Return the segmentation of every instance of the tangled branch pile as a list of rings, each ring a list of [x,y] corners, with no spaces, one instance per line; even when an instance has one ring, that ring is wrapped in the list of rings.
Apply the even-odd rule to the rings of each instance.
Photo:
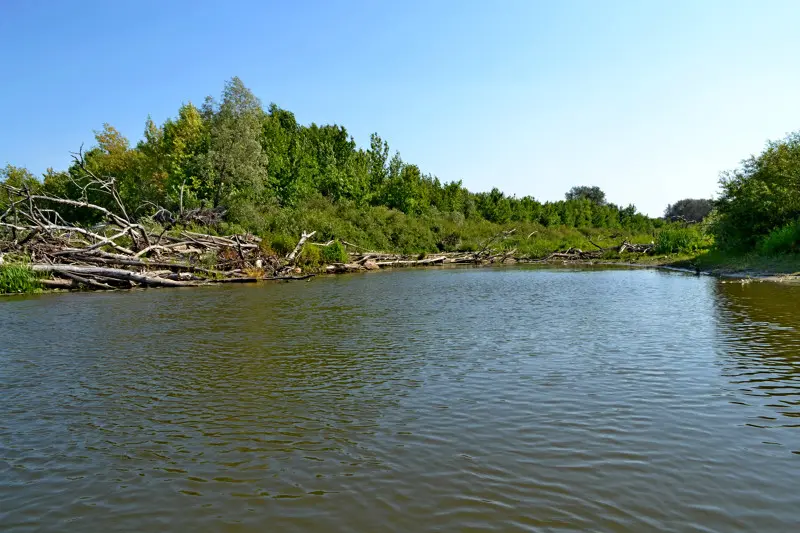
[[[492,247],[515,233],[517,228],[500,232],[489,239],[474,252],[441,252],[430,257],[424,256],[414,257],[400,254],[366,251],[349,254],[350,263],[337,263],[328,265],[326,270],[331,273],[352,272],[363,270],[376,270],[381,268],[429,266],[449,264],[464,264],[483,265],[515,262],[516,249],[497,250]],[[351,247],[356,247],[349,243],[343,243]]]
[[[30,261],[30,269],[47,277],[40,282],[46,287],[59,288],[116,289],[140,286],[155,287],[180,287],[225,282],[250,282],[262,279],[299,279],[293,275],[295,261],[309,235],[304,234],[296,248],[284,258],[279,258],[260,247],[261,239],[253,235],[217,236],[189,231],[184,227],[187,221],[207,221],[225,215],[217,211],[183,213],[176,217],[162,209],[148,220],[133,220],[118,194],[114,178],[99,178],[84,168],[91,179],[86,189],[105,192],[112,201],[113,209],[91,203],[84,197],[81,201],[32,193],[27,187],[18,188],[4,183],[1,190],[5,208],[0,215],[0,256],[15,257]],[[91,227],[83,227],[67,220],[61,213],[70,208],[93,210],[103,221]],[[82,158],[76,155],[76,162],[82,166]]]
[[[579,261],[583,260],[600,259],[608,252],[614,252],[618,254],[626,253],[651,254],[654,252],[654,244],[633,244],[626,240],[621,245],[612,247],[602,247],[589,240],[589,242],[598,249],[597,250],[585,251],[578,248],[570,248],[563,252],[555,252],[546,257],[545,260],[552,260],[557,259]]]

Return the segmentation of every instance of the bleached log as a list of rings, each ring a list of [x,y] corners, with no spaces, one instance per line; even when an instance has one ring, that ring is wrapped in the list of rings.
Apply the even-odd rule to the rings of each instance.
[[[35,264],[30,266],[34,272],[66,273],[104,276],[109,278],[130,281],[149,286],[177,287],[188,286],[197,286],[199,283],[178,281],[155,277],[126,270],[109,268],[75,265],[45,264]]]
[[[303,247],[307,240],[317,233],[313,231],[310,233],[303,232],[299,241],[296,246],[291,253],[287,255],[286,260],[287,265],[292,266],[295,262]]]

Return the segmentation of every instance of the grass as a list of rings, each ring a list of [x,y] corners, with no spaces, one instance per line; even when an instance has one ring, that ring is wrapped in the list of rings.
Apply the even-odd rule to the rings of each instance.
[[[756,253],[736,254],[715,250],[708,250],[693,257],[675,261],[671,264],[675,266],[691,268],[699,268],[700,270],[716,274],[732,274],[736,273],[751,274],[800,274],[800,255],[785,255],[769,256]]]
[[[659,254],[670,254],[674,253],[689,254],[694,253],[704,248],[708,248],[710,244],[708,240],[698,228],[693,226],[686,227],[670,227],[662,229],[656,233],[654,253]]]
[[[37,292],[41,289],[41,285],[37,276],[30,268],[24,265],[14,264],[5,264],[0,266],[0,294],[29,293]]]

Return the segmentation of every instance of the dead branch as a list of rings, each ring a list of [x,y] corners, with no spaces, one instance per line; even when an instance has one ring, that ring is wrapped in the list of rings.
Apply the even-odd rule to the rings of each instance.
[[[303,232],[299,241],[296,246],[291,253],[287,255],[286,260],[286,264],[289,266],[293,266],[304,245],[309,238],[316,234],[316,230],[309,233]]]

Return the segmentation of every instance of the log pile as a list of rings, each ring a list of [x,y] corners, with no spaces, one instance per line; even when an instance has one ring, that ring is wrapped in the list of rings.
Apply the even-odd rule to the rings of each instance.
[[[18,188],[4,183],[0,189],[6,208],[0,212],[0,256],[25,260],[32,270],[43,275],[42,285],[52,288],[104,290],[139,287],[183,287],[219,283],[246,283],[266,279],[304,279],[309,276],[296,276],[295,263],[306,241],[314,232],[303,235],[294,250],[284,258],[263,251],[259,238],[253,235],[218,236],[181,229],[181,220],[197,221],[222,216],[221,210],[194,210],[176,217],[161,208],[153,217],[143,220],[132,220],[116,191],[113,178],[101,179],[91,174],[93,190],[105,191],[110,201],[104,207],[85,200],[74,200],[36,194],[24,187]],[[100,221],[91,228],[72,223],[63,217],[64,208],[77,208],[94,213]]]
[[[589,240],[590,243],[597,248],[597,250],[585,251],[578,248],[570,248],[565,251],[552,253],[545,258],[544,261],[560,260],[565,261],[583,261],[600,259],[608,252],[615,252],[618,254],[626,253],[651,254],[654,252],[654,243],[644,244],[633,244],[626,240],[618,246],[608,247],[602,247]]]
[[[617,252],[621,254],[624,252],[629,253],[652,254],[654,251],[654,243],[652,242],[648,244],[633,244],[627,241],[623,241],[619,248]]]
[[[474,265],[503,264],[518,262],[590,261],[602,259],[605,253],[612,252],[620,254],[625,253],[653,254],[654,244],[633,244],[626,240],[618,246],[602,247],[589,240],[596,250],[583,250],[575,247],[553,253],[538,259],[519,257],[516,248],[501,250],[491,247],[501,244],[503,240],[515,233],[515,228],[495,235],[473,252],[444,252],[425,258],[389,253],[364,251],[350,252],[350,262],[328,266],[328,272],[336,273],[394,267],[409,267],[454,264],[470,264]],[[353,247],[359,250],[365,249],[347,243],[347,247]],[[374,265],[375,268],[364,268],[364,265]],[[528,235],[529,239],[535,232]]]

